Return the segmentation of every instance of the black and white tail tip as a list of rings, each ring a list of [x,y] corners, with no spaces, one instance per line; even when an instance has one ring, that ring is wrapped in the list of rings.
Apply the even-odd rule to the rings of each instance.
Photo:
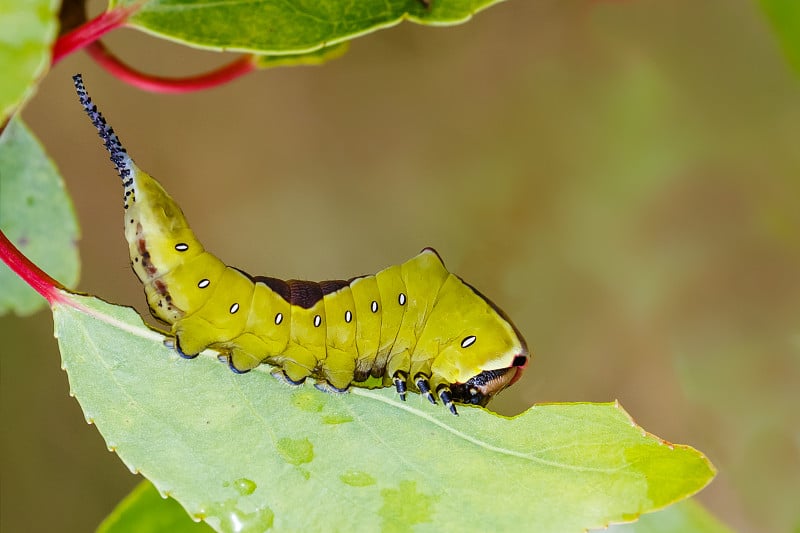
[[[105,119],[94,104],[85,87],[81,74],[75,74],[73,77],[73,82],[81,104],[95,127],[105,146],[110,155],[110,159],[115,166],[126,187],[129,187],[128,181],[131,171],[130,162],[130,158],[115,132],[107,123]]]

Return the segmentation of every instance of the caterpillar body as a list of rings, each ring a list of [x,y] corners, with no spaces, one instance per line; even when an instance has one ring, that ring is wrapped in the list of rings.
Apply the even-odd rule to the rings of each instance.
[[[97,130],[124,184],[125,230],[133,270],[143,284],[152,315],[171,327],[174,349],[185,358],[192,358],[208,347],[218,351],[234,371],[242,374],[265,362],[275,367],[273,375],[296,386],[310,376],[319,390],[339,393],[372,377],[381,379],[383,386],[394,386],[403,401],[408,390],[419,392],[435,404],[437,398],[455,415],[455,403],[485,405],[497,393],[519,379],[530,358],[523,336],[501,310],[471,286],[447,270],[438,254],[430,247],[401,265],[391,266],[373,275],[319,282],[252,276],[227,265],[202,247],[177,204],[157,181],[137,167],[88,95],[80,75],[72,77],[81,103]]]

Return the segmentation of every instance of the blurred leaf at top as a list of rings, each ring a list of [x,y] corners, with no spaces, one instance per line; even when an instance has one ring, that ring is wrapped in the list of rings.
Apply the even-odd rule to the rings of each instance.
[[[772,26],[788,60],[799,73],[800,71],[800,3],[796,0],[759,0],[761,5],[769,20]]]
[[[0,228],[21,252],[46,272],[66,286],[75,286],[79,276],[79,259],[76,243],[79,236],[79,230],[72,203],[65,189],[62,177],[37,140],[21,120],[14,119],[10,122],[0,138]],[[34,291],[4,264],[0,262],[0,315],[13,311],[20,315],[28,315],[46,305],[45,300]]]
[[[56,334],[72,390],[87,419],[94,423],[108,444],[132,471],[143,473],[160,491],[177,499],[194,518],[203,519],[217,531],[318,530],[411,530],[461,529],[467,525],[477,530],[509,530],[520,524],[536,523],[539,532],[576,532],[634,518],[690,496],[709,484],[716,470],[702,454],[688,446],[669,444],[639,428],[618,404],[584,403],[537,405],[510,420],[478,408],[461,407],[459,418],[416,394],[403,403],[392,389],[354,389],[347,395],[323,394],[309,385],[291,389],[268,375],[266,366],[244,375],[236,375],[212,356],[186,361],[164,346],[162,336],[146,328],[134,311],[91,298],[71,295],[74,304],[54,306]]]
[[[189,3],[182,0],[152,0],[141,3],[136,0],[113,1],[111,7],[130,7],[136,9],[128,21],[128,25],[168,39],[201,48],[254,52],[260,54],[285,54],[309,52],[387,27],[393,26],[405,20],[428,25],[451,25],[467,21],[471,15],[502,0],[432,0],[427,6],[422,0],[361,0],[357,1],[325,0],[290,2],[283,0],[255,0],[244,2],[237,0],[201,0]]]
[[[0,0],[0,72],[2,76],[0,83],[0,125],[2,125],[16,107],[32,94],[36,80],[45,73],[50,63],[51,47],[58,31],[57,10],[60,3],[56,0]]]

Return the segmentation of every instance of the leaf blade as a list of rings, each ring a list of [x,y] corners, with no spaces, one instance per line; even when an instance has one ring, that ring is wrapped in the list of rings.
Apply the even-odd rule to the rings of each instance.
[[[49,67],[51,46],[55,39],[58,31],[57,10],[60,2],[53,0],[30,0],[23,2],[12,0],[0,0],[0,65],[0,69],[3,73],[3,81],[0,85],[0,127],[16,108],[34,93],[35,81],[42,77]]]
[[[164,499],[150,482],[145,480],[123,499],[106,519],[97,528],[96,533],[125,533],[133,531],[140,533],[159,533],[163,532],[178,533],[199,533],[212,531],[208,525],[191,521],[182,507],[172,499]]]
[[[450,25],[465,22],[476,13],[503,0],[463,0],[459,1],[435,0],[428,8],[420,0],[365,0],[355,3],[335,0],[301,3],[272,0],[256,0],[245,2],[223,0],[193,2],[189,5],[179,0],[151,0],[142,4],[128,21],[128,25],[157,36],[196,47],[217,50],[229,50],[273,55],[309,53],[324,47],[337,44],[374,31],[396,25],[405,20],[428,25]],[[116,5],[133,7],[135,0],[124,0]]]
[[[701,489],[714,475],[713,467],[702,454],[686,446],[671,446],[639,429],[617,404],[564,404],[538,405],[510,420],[476,408],[463,408],[459,419],[415,396],[404,405],[388,390],[360,390],[345,397],[326,395],[308,386],[290,390],[258,370],[238,377],[208,356],[186,362],[164,347],[158,334],[144,328],[133,311],[88,298],[71,296],[84,310],[59,305],[54,308],[57,335],[72,389],[88,419],[95,423],[107,442],[133,471],[140,471],[158,487],[218,530],[263,530],[268,524],[280,529],[318,528],[335,524],[335,528],[361,530],[378,524],[387,529],[416,525],[421,530],[469,524],[478,528],[509,528],[520,523],[537,523],[540,531],[577,531],[629,519],[669,504]]]
[[[759,0],[761,7],[771,24],[776,37],[782,47],[787,60],[796,71],[800,72],[800,3],[782,0]]]
[[[733,533],[730,529],[722,523],[694,499],[688,499],[660,511],[642,516],[636,523],[615,525],[609,528],[609,533],[669,533],[678,531],[686,533]]]
[[[66,286],[74,286],[78,281],[80,266],[77,244],[79,233],[77,218],[71,201],[60,173],[35,136],[20,119],[13,119],[0,136],[0,228],[6,235],[25,255]],[[0,315],[12,311],[21,316],[29,315],[46,306],[46,301],[9,269],[4,263],[0,262]]]

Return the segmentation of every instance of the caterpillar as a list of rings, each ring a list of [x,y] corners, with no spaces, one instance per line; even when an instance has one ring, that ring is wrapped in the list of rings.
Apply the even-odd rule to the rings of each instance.
[[[391,266],[373,275],[317,282],[253,276],[228,265],[204,249],[187,222],[181,209],[156,180],[137,167],[89,96],[79,73],[72,77],[79,100],[97,130],[122,181],[124,192],[125,233],[133,270],[143,284],[150,311],[155,318],[170,327],[171,345],[183,358],[193,358],[208,347],[217,351],[233,372],[245,373],[263,363],[273,366],[272,376],[297,386],[311,376],[321,391],[342,393],[352,385],[363,386],[370,377],[379,379],[383,387],[394,386],[400,398],[405,401],[407,391],[418,392],[435,405],[438,399],[456,416],[456,403],[485,406],[494,395],[519,379],[530,358],[525,340],[504,312],[469,284],[447,270],[437,252],[430,247],[401,265]]]

